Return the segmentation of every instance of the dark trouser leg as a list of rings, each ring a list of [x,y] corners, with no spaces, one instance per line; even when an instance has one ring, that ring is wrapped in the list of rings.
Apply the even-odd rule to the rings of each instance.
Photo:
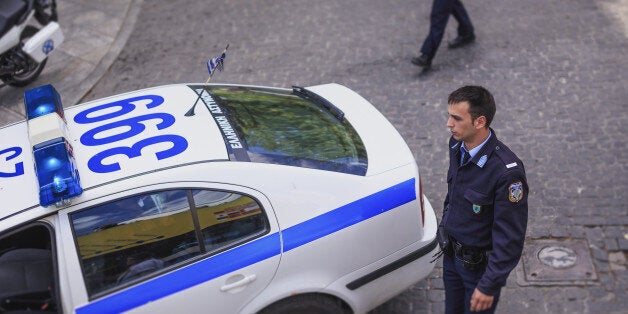
[[[470,300],[477,284],[482,277],[483,271],[471,271],[464,269],[462,262],[454,257],[450,257],[443,255],[443,279],[444,279],[446,303],[445,310],[447,314],[463,313],[468,314],[487,314],[494,313],[498,302],[500,293],[495,295],[492,307],[490,309],[480,312],[470,312]]]
[[[455,267],[454,258],[443,254],[443,276],[445,291],[445,314],[451,314],[464,313],[465,291],[464,284],[462,278],[458,273]]]
[[[452,7],[452,13],[454,17],[458,23],[458,36],[466,37],[467,36],[474,35],[474,28],[469,17],[467,12],[464,6],[460,0],[455,0]]]
[[[433,0],[432,9],[430,17],[430,31],[421,48],[421,53],[427,56],[431,59],[433,58],[442,40],[449,16],[453,10],[454,0]]]

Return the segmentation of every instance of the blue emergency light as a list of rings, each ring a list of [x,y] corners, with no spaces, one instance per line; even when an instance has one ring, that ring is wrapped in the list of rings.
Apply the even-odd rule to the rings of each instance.
[[[33,150],[34,163],[40,190],[40,204],[45,207],[54,204],[58,206],[69,204],[72,198],[82,193],[78,171],[76,167],[72,147],[67,138],[63,107],[58,93],[52,85],[46,85],[26,91],[24,99],[30,140]]]
[[[75,166],[72,151],[67,141],[63,138],[57,138],[42,144],[37,148],[33,148],[33,152],[35,161],[35,167],[40,187],[40,204],[43,206],[48,206],[81,194],[82,190],[78,173]]]
[[[62,104],[58,93],[52,85],[49,84],[25,91],[24,100],[26,108],[26,115],[28,120],[32,119],[55,112],[64,120],[64,113]]]

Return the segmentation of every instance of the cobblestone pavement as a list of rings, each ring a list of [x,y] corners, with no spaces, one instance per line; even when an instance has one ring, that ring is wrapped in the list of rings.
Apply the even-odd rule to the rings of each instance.
[[[522,263],[511,275],[501,297],[498,313],[628,313],[628,275],[627,268],[628,236],[627,176],[628,150],[624,134],[628,132],[628,17],[627,0],[505,0],[465,1],[476,28],[477,42],[464,49],[448,50],[444,43],[434,59],[433,72],[421,73],[410,62],[428,31],[431,1],[318,0],[308,1],[269,0],[259,1],[231,0],[193,3],[189,1],[145,1],[129,40],[109,70],[83,99],[88,100],[134,89],[176,82],[201,82],[205,81],[204,61],[231,43],[225,71],[216,75],[212,82],[243,83],[284,87],[334,82],[346,85],[362,94],[389,118],[407,141],[421,167],[424,190],[440,216],[446,189],[445,174],[447,165],[446,98],[451,91],[465,84],[482,84],[494,93],[499,108],[493,126],[498,136],[525,162],[531,192],[529,226],[524,260],[537,260],[533,245],[541,240],[566,244],[585,242],[586,253],[578,256],[578,265],[590,262],[593,268],[588,279],[578,280],[583,274],[576,273],[557,281],[544,281]],[[376,309],[371,313],[441,313],[445,310],[440,261],[431,276]],[[455,22],[451,19],[444,40],[455,38]]]

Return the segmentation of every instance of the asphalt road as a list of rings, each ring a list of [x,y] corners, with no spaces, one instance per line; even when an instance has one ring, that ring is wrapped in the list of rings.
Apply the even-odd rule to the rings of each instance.
[[[395,0],[391,1],[359,0],[178,1],[144,1],[128,40],[115,61],[82,100],[90,100],[145,87],[182,82],[204,82],[207,78],[204,62],[230,44],[225,70],[214,77],[211,82],[239,83],[285,87],[335,82],[351,87],[369,100],[398,128],[414,153],[421,169],[425,192],[440,215],[446,188],[445,176],[447,164],[446,97],[453,90],[465,84],[483,85],[494,93],[498,107],[493,127],[498,135],[525,163],[531,192],[529,200],[530,212],[526,249],[530,270],[521,263],[504,288],[498,311],[504,313],[625,313],[627,306],[628,277],[626,257],[628,250],[628,204],[626,200],[628,151],[624,134],[628,133],[628,32],[626,0],[505,0],[465,1],[476,28],[477,41],[466,49],[448,50],[443,43],[434,60],[433,72],[422,73],[408,61],[416,55],[429,26],[430,1]],[[529,274],[534,271],[535,243],[544,240],[575,247],[584,242],[585,253],[579,256],[578,267],[590,265],[595,278],[580,280],[577,273],[552,282],[535,281]],[[372,313],[442,313],[445,307],[440,262],[430,277],[377,309]],[[455,38],[455,22],[451,19],[444,40]]]

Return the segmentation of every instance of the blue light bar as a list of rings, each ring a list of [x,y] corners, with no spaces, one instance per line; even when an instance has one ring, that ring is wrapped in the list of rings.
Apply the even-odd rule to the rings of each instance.
[[[31,89],[26,91],[24,95],[24,101],[26,108],[26,114],[27,120],[29,120],[48,114],[56,112],[65,121],[63,107],[58,93],[52,85],[46,85]]]
[[[24,96],[29,136],[33,150],[35,169],[40,189],[39,193],[40,205],[45,207],[54,204],[58,207],[62,205],[69,205],[72,198],[82,194],[79,175],[77,170],[72,147],[67,138],[67,125],[65,121],[63,107],[58,93],[52,85],[46,85],[26,91]]]
[[[79,175],[75,165],[72,148],[68,142],[63,138],[58,138],[36,146],[33,151],[35,162],[35,169],[40,187],[40,204],[45,207],[50,205],[59,203],[81,194],[82,192]]]

